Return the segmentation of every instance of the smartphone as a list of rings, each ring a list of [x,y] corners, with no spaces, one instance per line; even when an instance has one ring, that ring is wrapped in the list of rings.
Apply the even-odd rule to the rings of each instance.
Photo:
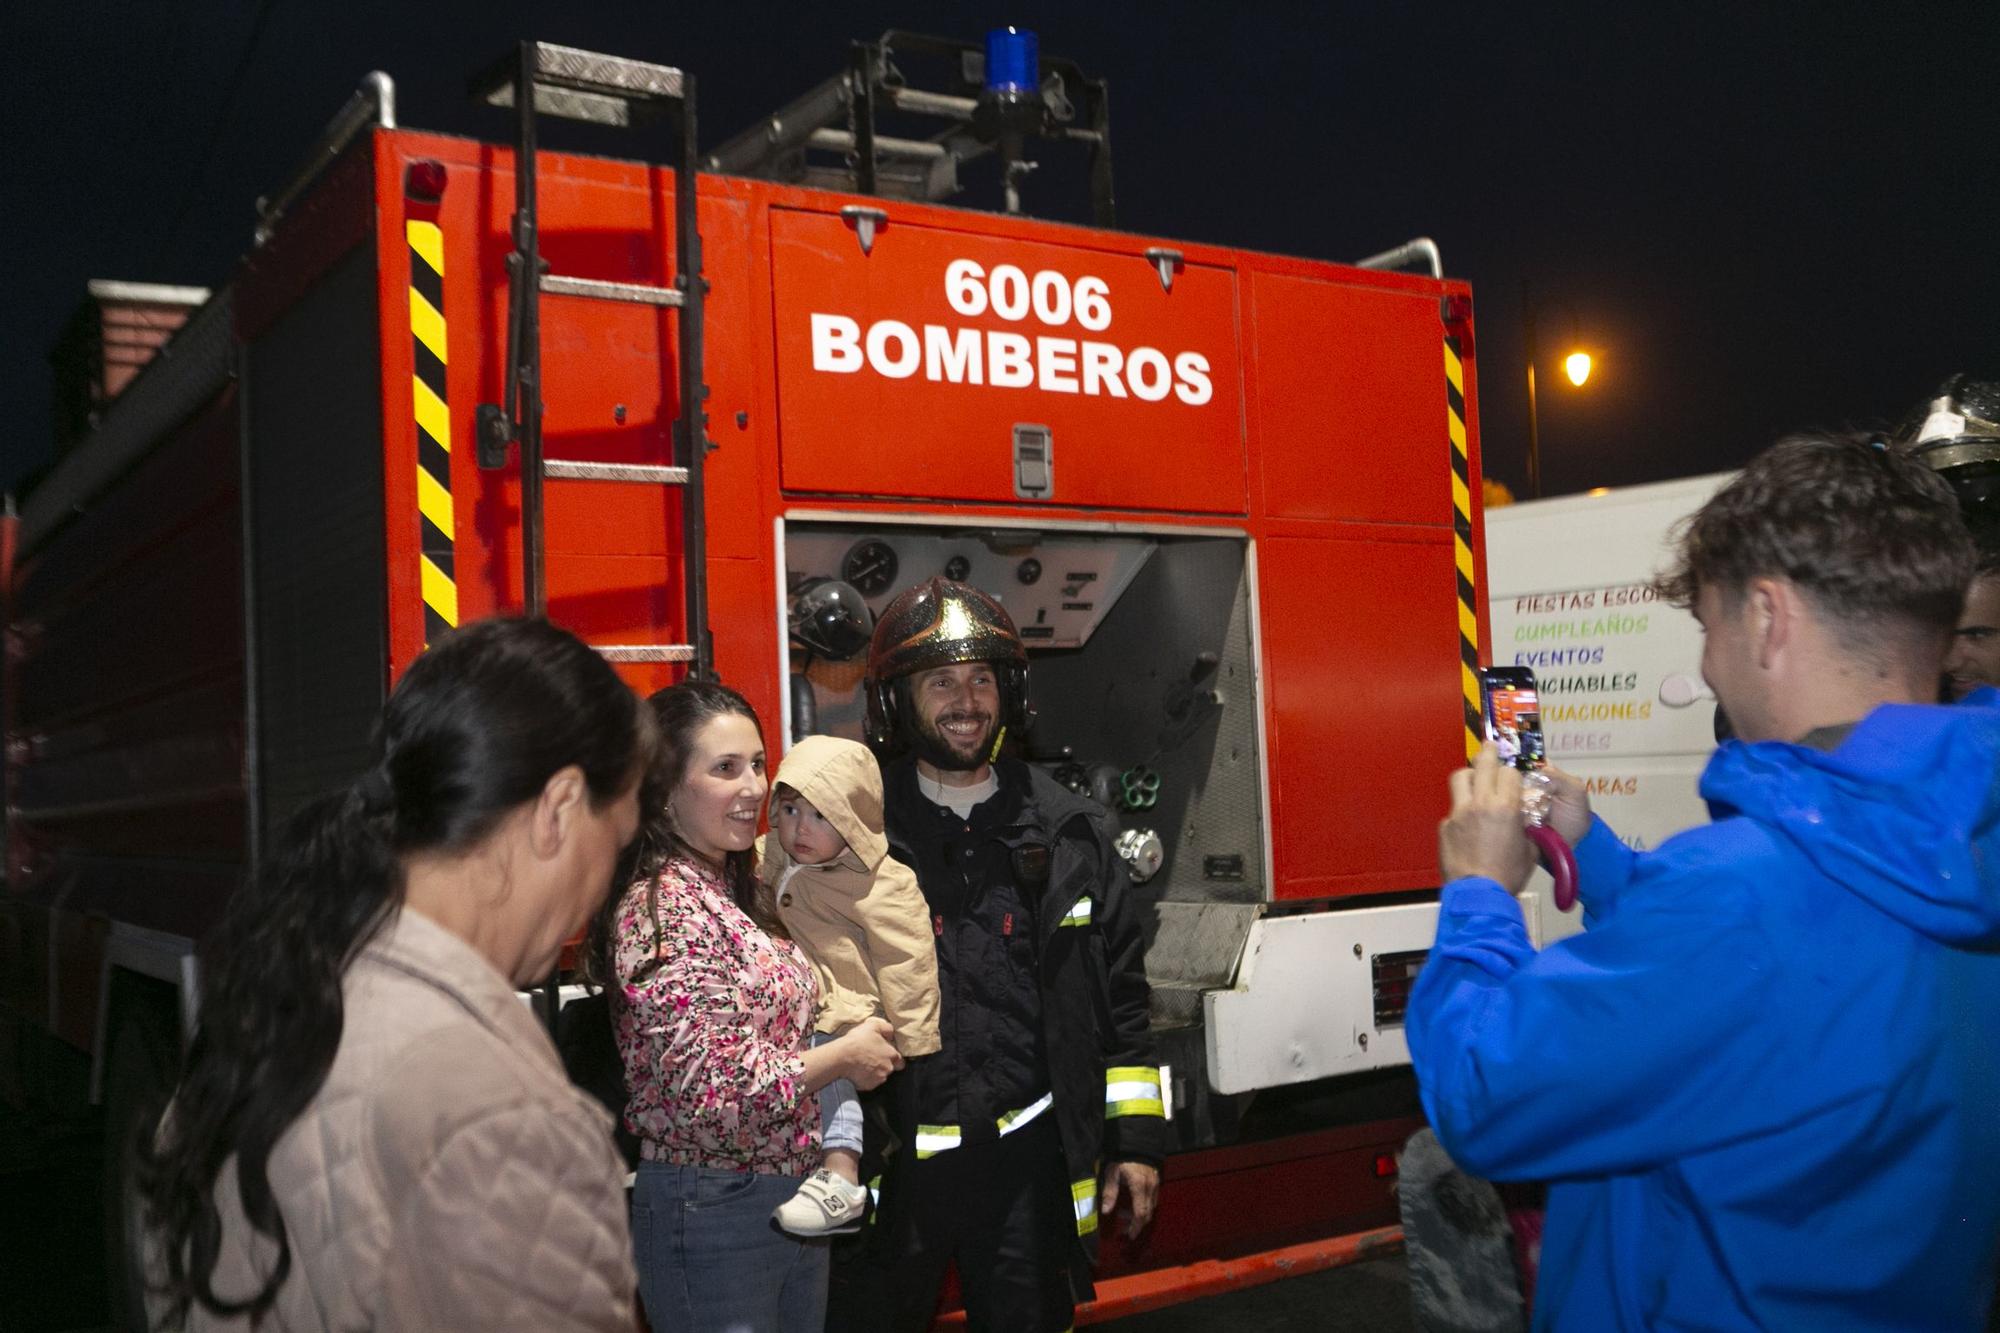
[[[1533,671],[1525,667],[1486,667],[1478,671],[1486,738],[1496,744],[1502,761],[1524,771],[1542,766],[1546,757],[1541,722],[1538,691]]]

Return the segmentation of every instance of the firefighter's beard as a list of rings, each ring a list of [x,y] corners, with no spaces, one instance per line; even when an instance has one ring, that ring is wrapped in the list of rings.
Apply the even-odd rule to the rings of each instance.
[[[994,737],[995,717],[983,711],[952,708],[932,718],[916,718],[914,741],[917,757],[934,768],[942,771],[975,772],[987,764]],[[978,724],[978,731],[962,736],[949,734],[942,729],[947,724],[967,721]]]

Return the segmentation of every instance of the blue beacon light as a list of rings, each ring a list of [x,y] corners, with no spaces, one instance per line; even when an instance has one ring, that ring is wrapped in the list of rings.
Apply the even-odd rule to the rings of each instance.
[[[1040,88],[1038,38],[1032,30],[1008,26],[989,30],[985,39],[985,89],[990,93],[1037,93]]]

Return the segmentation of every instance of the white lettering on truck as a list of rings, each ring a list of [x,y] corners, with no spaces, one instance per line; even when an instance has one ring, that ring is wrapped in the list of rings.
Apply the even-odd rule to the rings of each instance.
[[[1199,352],[1183,351],[1171,356],[1155,347],[1122,348],[1110,342],[1049,335],[1026,336],[1009,331],[877,320],[864,330],[857,320],[841,314],[814,312],[809,315],[813,370],[826,373],[855,375],[867,369],[892,380],[920,376],[929,382],[1037,389],[1047,392],[1159,402],[1171,397],[1196,408],[1213,400],[1210,360]],[[1015,324],[1031,317],[1048,328],[1060,329],[1072,322],[1086,333],[1109,329],[1113,316],[1107,282],[1095,275],[1072,279],[1053,269],[1029,274],[1013,264],[996,265],[989,274],[975,261],[958,258],[945,267],[945,296],[954,312],[970,318],[988,313]]]

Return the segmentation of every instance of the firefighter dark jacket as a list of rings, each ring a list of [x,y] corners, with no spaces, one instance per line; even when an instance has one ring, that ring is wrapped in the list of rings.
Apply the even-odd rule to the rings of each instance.
[[[1079,1247],[1086,1262],[1075,1266],[1079,1298],[1088,1298],[1087,1272],[1097,1250],[1097,1187],[1105,1161],[1161,1162],[1168,1145],[1162,1091],[1152,1046],[1141,931],[1133,914],[1127,869],[1113,847],[1115,824],[1107,812],[1017,759],[1000,760],[996,811],[974,808],[970,836],[986,845],[959,853],[988,866],[980,891],[956,902],[936,881],[923,885],[937,930],[942,976],[958,974],[970,993],[1002,994],[1008,1013],[1036,1015],[1038,1068],[1047,1098],[1028,1099],[1033,1090],[1017,1073],[1002,1076],[1023,1088],[1021,1105],[998,1105],[971,1089],[957,1097],[951,1084],[968,1083],[986,1071],[969,1068],[970,1056],[953,1048],[994,1025],[980,1022],[961,1030],[950,995],[945,999],[944,1051],[913,1066],[902,1082],[912,1087],[889,1101],[900,1152],[886,1166],[878,1226],[887,1233],[913,1222],[896,1206],[896,1177],[938,1152],[995,1137],[1046,1113],[1059,1129]],[[942,818],[939,808],[920,793],[912,763],[893,764],[885,775],[891,852],[925,876],[924,834]],[[984,937],[999,933],[1014,937],[1032,931],[1031,965],[1018,966],[1024,955]],[[980,1122],[923,1123],[926,1118],[959,1115],[993,1116]],[[1010,1052],[979,1051],[981,1061],[1007,1066]],[[979,968],[984,975],[964,979],[964,968]],[[1030,919],[1012,919],[1016,903]],[[1032,994],[1007,994],[1026,985]]]

